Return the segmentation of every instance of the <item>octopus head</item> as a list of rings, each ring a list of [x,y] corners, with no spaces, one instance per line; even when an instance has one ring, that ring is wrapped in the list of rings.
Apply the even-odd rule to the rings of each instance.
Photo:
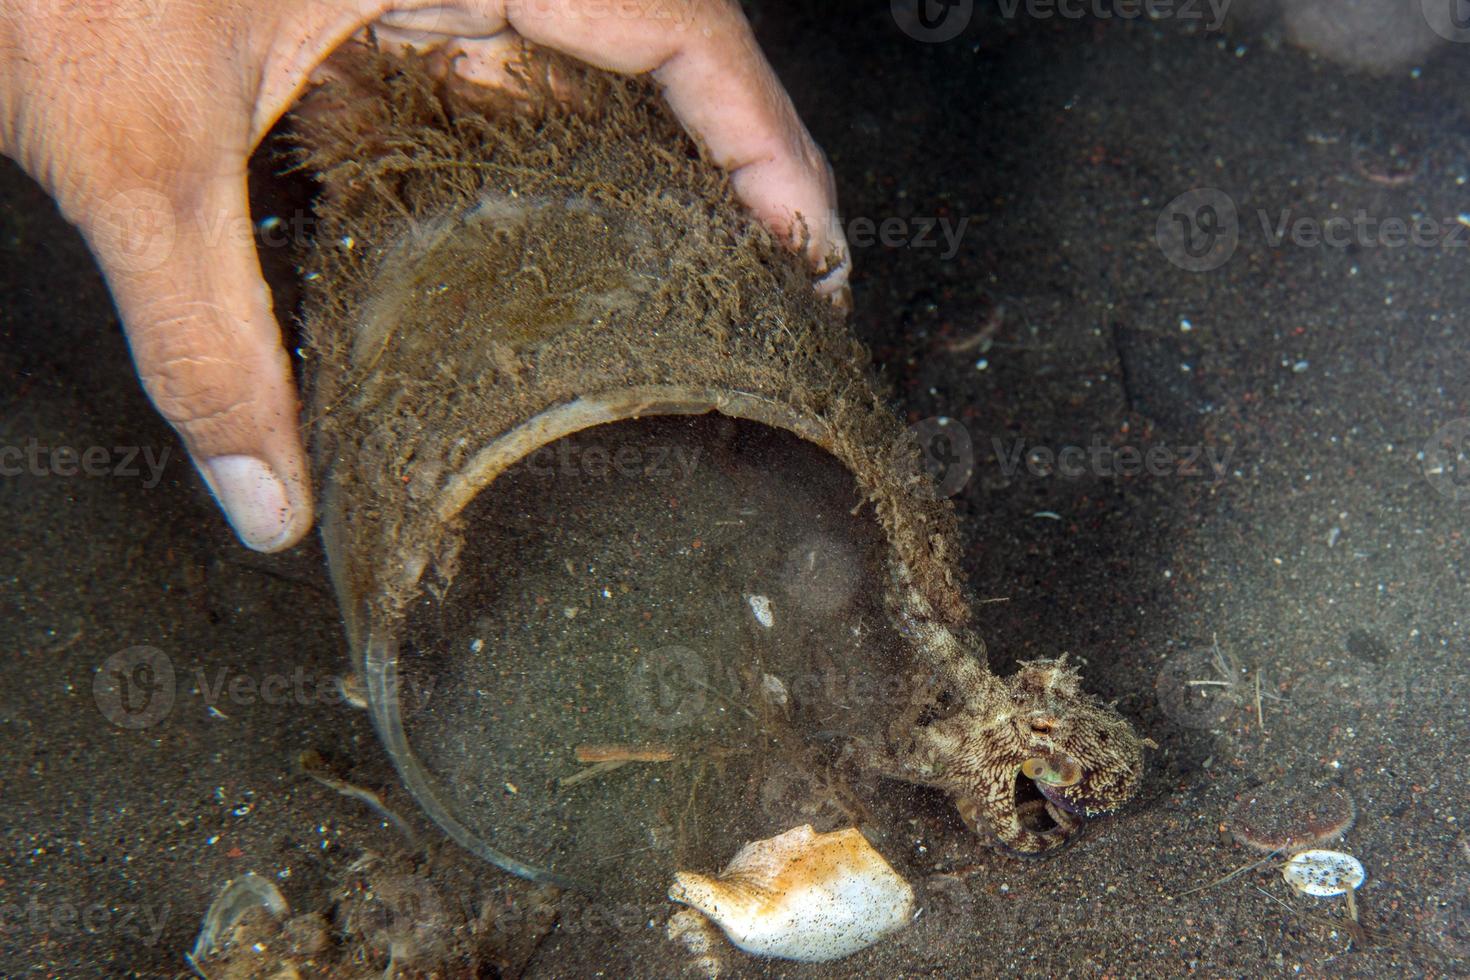
[[[1035,854],[1061,846],[1087,820],[1119,810],[1137,792],[1143,769],[1142,750],[1149,740],[1140,739],[1125,719],[1081,690],[1077,673],[1061,660],[1025,662],[1017,673],[1005,680],[1003,702],[989,709],[984,739],[992,756],[987,767],[992,784],[984,795],[958,801],[959,810],[969,823],[978,824],[979,816],[1010,849]]]

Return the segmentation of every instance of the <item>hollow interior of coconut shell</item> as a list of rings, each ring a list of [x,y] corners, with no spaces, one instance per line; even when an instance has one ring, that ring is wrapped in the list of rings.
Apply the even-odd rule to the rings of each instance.
[[[658,899],[678,869],[717,872],[741,844],[811,822],[821,831],[862,823],[887,826],[869,808],[879,804],[872,780],[857,786],[839,758],[852,737],[880,740],[918,680],[888,625],[881,591],[888,542],[861,499],[851,474],[829,454],[779,429],[711,414],[613,423],[561,440],[514,466],[471,503],[462,516],[467,541],[448,589],[410,604],[400,652],[401,705],[408,742],[431,776],[435,793],[474,834],[517,859],[633,902]],[[634,761],[584,777],[593,762],[578,760],[583,756],[652,753],[663,761]],[[915,790],[886,785],[886,795],[911,807]]]
[[[524,91],[514,98],[439,82],[433,63],[362,49],[338,64],[342,80],[316,97],[342,103],[333,112],[304,111],[296,123],[296,161],[323,182],[316,244],[304,258],[309,408],[315,476],[331,506],[333,573],[345,614],[393,627],[408,604],[436,585],[465,541],[455,514],[472,495],[451,488],[485,445],[531,418],[590,392],[644,385],[685,385],[744,392],[785,406],[826,434],[824,445],[855,477],[862,497],[940,615],[961,623],[969,614],[955,568],[955,523],[949,507],[929,490],[860,344],[851,338],[839,313],[815,293],[803,264],[739,207],[725,178],[679,128],[652,87],[537,56],[526,61]]]

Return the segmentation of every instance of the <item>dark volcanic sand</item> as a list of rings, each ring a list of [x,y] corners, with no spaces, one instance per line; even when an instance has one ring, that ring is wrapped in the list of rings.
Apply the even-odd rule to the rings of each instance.
[[[1468,230],[1455,217],[1470,210],[1470,60],[1451,45],[1417,77],[1361,78],[1255,36],[1220,36],[1167,23],[1002,20],[985,14],[947,43],[919,44],[896,28],[885,3],[829,14],[825,6],[759,4],[752,15],[762,42],[836,170],[846,218],[891,223],[888,242],[855,248],[855,330],[875,349],[912,421],[947,414],[965,423],[975,446],[975,474],[955,498],[969,547],[964,566],[983,605],[980,620],[997,668],[1064,650],[1083,660],[1087,683],[1160,744],[1137,802],[1055,857],[1024,861],[980,847],[938,797],[883,784],[884,848],[915,885],[924,913],[900,935],[839,964],[817,967],[730,958],[737,975],[1440,975],[1470,970],[1466,661],[1464,468],[1429,481],[1420,454],[1438,428],[1470,415]],[[362,805],[298,774],[292,759],[308,747],[418,821],[363,716],[336,703],[330,684],[347,657],[316,542],[280,558],[248,554],[235,543],[136,384],[107,294],[82,244],[38,189],[7,163],[0,203],[0,444],[168,450],[162,477],[5,476],[0,493],[9,546],[0,554],[4,792],[0,801],[0,974],[176,975],[217,885],[248,870],[275,877],[295,910],[327,912],[367,851],[407,868],[398,837]],[[1220,824],[1237,797],[1264,782],[1334,778],[1357,801],[1358,821],[1339,844],[1367,866],[1356,933],[1340,903],[1293,896],[1269,865],[1192,893],[1260,855],[1222,838]],[[563,925],[537,946],[526,918],[484,946],[536,976],[665,976],[679,960],[662,936],[666,902],[603,918],[581,897],[549,900]],[[177,695],[167,716],[138,732],[113,726],[94,700],[93,678],[109,656],[142,644],[163,650],[174,669]],[[1201,186],[1228,194],[1239,214],[1237,247],[1217,269],[1192,273],[1169,261],[1155,234],[1167,203]],[[527,903],[531,889],[443,844],[412,879],[454,917],[465,903]],[[1007,461],[1016,446],[1161,449],[1153,473],[1038,474]],[[1343,246],[1271,243],[1271,225],[1363,213],[1374,222]],[[1436,244],[1389,247],[1382,219],[1436,221]],[[913,239],[935,219],[967,223],[952,255],[941,232]],[[1196,449],[1226,462],[1219,475],[1178,471]],[[954,351],[1003,308],[989,347]],[[708,595],[739,593],[741,582],[710,580]],[[597,525],[567,514],[566,535]]]

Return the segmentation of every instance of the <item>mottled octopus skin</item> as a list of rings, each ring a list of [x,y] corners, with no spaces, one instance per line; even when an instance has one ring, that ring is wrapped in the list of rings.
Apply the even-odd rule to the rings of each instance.
[[[984,645],[977,637],[940,623],[901,565],[894,572],[887,599],[901,634],[932,670],[953,701],[946,716],[919,726],[919,715],[936,705],[933,693],[920,691],[909,711],[890,729],[889,750],[856,745],[860,761],[890,777],[948,791],[967,826],[983,838],[987,829],[1016,852],[1039,853],[1061,846],[1085,819],[1115,811],[1132,798],[1140,782],[1144,744],[1125,719],[1081,690],[1078,674],[1061,659],[1024,662],[1011,677],[998,677],[984,665]],[[1081,778],[1071,786],[1045,786],[1045,809],[1057,826],[1042,832],[1026,827],[1014,791],[1022,764],[1035,757],[1068,758],[1081,768]]]

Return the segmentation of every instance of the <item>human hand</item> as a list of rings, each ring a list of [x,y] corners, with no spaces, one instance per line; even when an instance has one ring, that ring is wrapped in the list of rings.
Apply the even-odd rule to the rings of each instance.
[[[294,545],[312,525],[313,505],[298,423],[298,400],[251,233],[246,181],[248,157],[334,49],[370,24],[386,44],[445,45],[459,53],[454,70],[473,81],[497,85],[522,38],[622,73],[652,73],[677,116],[730,174],[737,194],[763,222],[796,246],[806,226],[808,260],[824,275],[817,288],[835,297],[845,293],[848,252],[836,216],[832,173],[761,53],[735,0],[676,0],[632,5],[617,0],[400,0],[0,0],[0,146],[55,197],[63,214],[81,228],[111,289],[143,384],[155,406],[176,429],[242,542],[259,551],[277,551]]]

